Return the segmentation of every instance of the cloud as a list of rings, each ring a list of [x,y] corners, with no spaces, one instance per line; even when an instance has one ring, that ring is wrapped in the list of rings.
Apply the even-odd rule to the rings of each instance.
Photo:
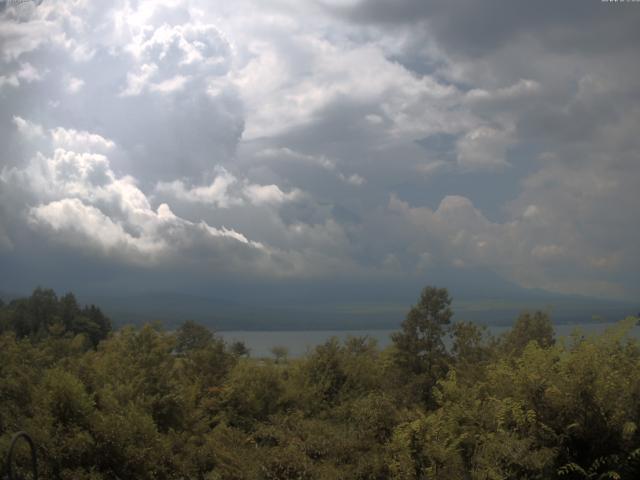
[[[531,252],[532,256],[542,261],[551,261],[563,258],[566,254],[566,249],[561,246],[552,244],[550,245],[538,245],[533,248]]]
[[[121,95],[138,95],[147,90],[165,94],[182,90],[192,81],[203,81],[206,76],[224,74],[228,72],[230,57],[230,47],[214,26],[198,24],[172,25],[164,24],[152,30],[142,30],[126,48],[134,57],[139,65],[138,71],[127,75],[127,85]]]
[[[303,194],[300,190],[294,189],[286,194],[276,184],[266,185],[252,184],[246,180],[239,182],[237,178],[222,167],[217,167],[214,180],[208,186],[199,186],[187,187],[183,181],[178,180],[168,183],[161,182],[156,187],[156,192],[168,195],[179,200],[191,203],[209,204],[221,208],[244,205],[247,201],[255,206],[268,205],[277,205],[297,199]],[[240,183],[244,184],[240,189]]]
[[[233,80],[248,108],[247,127],[243,138],[250,139],[276,135],[295,126],[308,124],[332,103],[347,99],[351,102],[376,104],[382,115],[369,113],[365,120],[377,119],[373,124],[385,126],[395,136],[405,136],[437,130],[455,129],[458,121],[447,109],[448,101],[457,95],[456,88],[439,82],[431,76],[416,76],[401,65],[388,59],[380,49],[370,45],[336,45],[324,39],[312,38],[296,29],[289,33],[298,41],[298,48],[304,56],[303,64],[292,64],[286,56],[291,46],[283,42],[255,42],[249,62],[234,73]],[[297,76],[297,82],[290,81],[291,76]]]
[[[478,4],[470,0],[424,2],[420,0],[400,0],[392,5],[382,0],[361,0],[352,2],[319,2],[325,5],[328,11],[354,22],[387,26],[397,25],[427,27],[446,48],[467,55],[483,55],[500,48],[513,39],[534,35],[540,41],[556,48],[584,51],[599,51],[616,47],[621,38],[637,40],[637,31],[633,26],[639,15],[636,9],[628,5],[618,8],[596,2],[586,4],[579,0],[568,0],[561,5],[505,4],[498,0]],[[597,42],[589,32],[603,34]]]
[[[194,248],[207,250],[207,257],[234,256],[243,249],[255,250],[254,255],[262,254],[268,256],[260,243],[248,240],[244,235],[224,226],[214,227],[203,221],[192,222],[176,216],[167,204],[161,204],[154,210],[147,195],[138,188],[135,179],[129,176],[118,176],[111,168],[108,157],[94,152],[93,148],[109,150],[115,148],[113,142],[98,135],[58,127],[50,131],[50,147],[53,151],[52,157],[40,151],[24,168],[3,169],[0,178],[4,190],[11,188],[28,195],[33,206],[27,205],[27,219],[33,229],[44,232],[52,238],[67,245],[109,257],[115,257],[126,263],[153,264],[188,252]],[[27,121],[20,119],[18,125],[27,130],[37,128]]]
[[[389,212],[402,217],[401,227],[408,233],[403,239],[406,251],[418,258],[418,266],[427,251],[429,259],[438,258],[438,263],[447,262],[458,268],[487,267],[520,284],[530,287],[540,287],[570,293],[587,293],[597,295],[623,296],[630,291],[628,286],[620,282],[603,280],[604,272],[621,268],[620,259],[625,258],[630,262],[629,269],[633,270],[638,260],[634,253],[631,239],[610,238],[606,248],[598,244],[607,239],[597,234],[597,227],[591,232],[579,232],[584,219],[570,218],[571,214],[564,208],[557,209],[558,198],[549,198],[544,207],[529,205],[524,210],[514,209],[512,217],[506,222],[492,222],[479,211],[468,198],[460,196],[446,196],[435,210],[425,207],[413,207],[392,195],[388,206]],[[591,204],[583,212],[594,222],[599,222]],[[580,272],[580,281],[567,272]],[[617,251],[612,244],[618,244]]]
[[[62,126],[80,131],[91,131],[114,140],[123,155],[112,159],[114,167],[139,177],[155,177],[150,181],[171,181],[177,178],[201,179],[203,171],[212,171],[215,165],[231,158],[244,127],[242,107],[232,85],[223,85],[217,95],[209,94],[211,81],[224,78],[229,71],[232,54],[228,42],[215,26],[208,22],[193,18],[188,9],[180,22],[174,23],[159,13],[171,16],[184,9],[183,2],[173,2],[173,7],[154,2],[143,2],[134,8],[124,1],[101,4],[82,2],[71,3],[52,0],[39,6],[30,21],[20,23],[10,17],[1,17],[0,45],[6,67],[0,66],[3,90],[19,83],[29,91],[4,100],[12,114],[24,118],[38,116],[37,122],[47,127]]]
[[[67,80],[67,91],[72,94],[79,92],[83,87],[85,84],[84,80],[80,78],[70,76]]]
[[[272,148],[263,149],[258,152],[256,156],[260,159],[274,162],[289,163],[293,163],[307,167],[320,169],[330,173],[343,183],[355,186],[363,186],[367,180],[357,173],[347,174],[340,171],[337,166],[337,161],[324,155],[319,155],[305,154],[285,147],[276,149]],[[295,197],[290,196],[291,200]]]
[[[47,230],[66,244],[83,249],[95,249],[100,253],[110,257],[120,258],[127,263],[143,264],[163,262],[162,256],[174,256],[177,250],[183,252],[197,246],[204,246],[207,255],[204,259],[231,254],[239,246],[260,251],[264,248],[260,243],[250,241],[243,235],[231,229],[212,227],[205,222],[193,223],[177,217],[166,204],[161,204],[155,212],[150,210],[138,213],[137,231],[135,234],[128,232],[125,224],[116,221],[94,206],[88,205],[76,198],[68,198],[30,208],[29,220],[34,228]]]
[[[273,204],[277,205],[285,202],[294,200],[302,194],[299,190],[293,190],[287,193],[283,192],[277,185],[261,185],[251,184],[244,187],[243,191],[251,203],[255,205]]]
[[[20,65],[19,70],[7,75],[0,75],[0,90],[4,87],[9,87],[18,88],[23,81],[28,84],[34,82],[42,80],[40,73],[29,63],[24,63]]]
[[[470,131],[458,140],[457,145],[457,161],[463,170],[475,170],[489,168],[498,168],[507,166],[506,153],[508,147],[513,143],[508,132],[499,130],[485,126],[481,126]]]
[[[248,0],[212,6],[199,0],[86,2],[50,0],[23,18],[8,10],[0,15],[0,251],[19,259],[30,255],[18,231],[36,232],[43,243],[85,252],[92,258],[153,270],[183,260],[189,272],[201,268],[216,278],[236,272],[277,277],[361,275],[365,278],[422,278],[441,268],[462,275],[474,268],[485,268],[521,285],[569,292],[632,297],[638,293],[632,276],[639,267],[637,198],[640,112],[638,108],[637,11],[633,6],[568,1],[560,6],[477,4],[471,1],[431,2],[401,0],[391,5],[377,0],[310,2],[259,2]]]
[[[229,190],[231,186],[237,183],[237,179],[221,167],[211,185],[206,186],[189,188],[181,180],[176,180],[170,183],[161,182],[156,187],[157,192],[167,194],[175,198],[189,202],[209,204],[222,208],[237,204],[242,204],[243,199],[233,196]]]
[[[341,173],[337,176],[344,182],[355,186],[361,186],[363,185],[367,182],[364,178],[357,174],[345,175]]]
[[[57,127],[46,132],[36,124],[20,118],[16,125],[26,134],[37,129],[46,138],[45,147],[23,166],[2,169],[0,176],[0,191],[14,199],[23,198],[22,210],[14,213],[18,218],[22,216],[33,232],[46,236],[49,240],[87,255],[145,268],[176,264],[193,268],[214,267],[217,273],[269,275],[273,277],[314,276],[330,269],[343,268],[350,262],[339,259],[338,244],[331,238],[342,235],[341,230],[335,223],[311,226],[300,224],[287,227],[278,223],[293,250],[267,245],[223,224],[215,226],[202,219],[193,220],[177,215],[167,203],[158,203],[141,189],[136,179],[129,175],[120,176],[113,171],[108,154],[116,152],[118,147],[110,140],[94,133]],[[285,192],[275,185],[261,185],[238,179],[220,167],[213,182],[208,187],[187,187],[180,181],[156,186],[154,193],[162,193],[182,202],[208,205],[218,209],[260,207],[270,209],[302,197],[302,192],[295,189]],[[1,229],[3,250],[12,247],[11,239]],[[268,221],[280,222],[277,215]],[[106,155],[95,151],[106,151]]]
[[[50,131],[53,146],[59,148],[84,152],[89,151],[108,152],[116,146],[114,142],[99,135],[85,131],[80,131],[58,127]],[[41,129],[41,127],[32,124],[32,128]]]
[[[44,137],[44,129],[39,125],[35,123],[27,121],[19,116],[13,116],[13,122],[21,134],[28,138]]]
[[[125,252],[129,253],[131,259],[142,259],[161,252],[166,247],[163,243],[156,239],[144,237],[136,237],[126,232],[122,225],[115,222],[96,207],[85,204],[77,198],[68,198],[37,206],[32,208],[29,213],[29,219],[35,228],[49,227],[55,235],[64,236],[66,242],[75,247],[95,246],[103,250],[105,254],[119,256]]]

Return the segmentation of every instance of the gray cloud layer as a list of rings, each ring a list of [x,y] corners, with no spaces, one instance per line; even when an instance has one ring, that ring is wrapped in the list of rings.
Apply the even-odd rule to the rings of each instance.
[[[516,284],[563,292],[632,298],[640,292],[633,275],[640,267],[640,215],[637,208],[640,179],[638,23],[640,6],[595,2],[522,2],[322,1],[305,4],[289,1],[210,3],[184,0],[91,2],[50,0],[28,10],[5,9],[0,18],[0,176],[0,260],[14,268],[32,255],[26,235],[43,245],[82,256],[96,273],[101,264],[144,279],[147,272],[166,272],[179,267],[181,276],[203,278],[318,279],[415,278],[417,282],[443,270],[462,277],[477,269],[489,270]]]

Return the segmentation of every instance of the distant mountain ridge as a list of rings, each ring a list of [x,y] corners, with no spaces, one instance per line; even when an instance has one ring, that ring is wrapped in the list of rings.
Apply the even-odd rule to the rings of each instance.
[[[174,328],[186,320],[194,320],[218,330],[321,330],[382,329],[397,328],[412,304],[370,302],[366,303],[264,304],[257,302],[244,303],[231,300],[176,293],[150,293],[115,297],[87,298],[81,297],[82,303],[96,303],[119,325],[131,323],[138,324],[150,321],[160,321],[170,328]],[[511,299],[453,300],[454,320],[466,320],[489,325],[509,325],[525,310],[543,310],[549,312],[554,322],[562,324],[617,321],[627,316],[636,314],[638,307],[630,302],[555,295],[545,296],[541,294],[532,299]]]
[[[169,329],[175,328],[186,320],[193,320],[217,330],[372,330],[397,328],[416,299],[420,289],[415,285],[420,279],[402,283],[345,281],[321,285],[293,282],[274,285],[244,285],[240,290],[237,285],[226,289],[221,285],[214,286],[200,285],[198,291],[160,290],[141,290],[125,293],[110,291],[95,292],[72,289],[81,304],[96,304],[113,320],[115,326],[160,321]],[[504,280],[494,273],[479,269],[466,271],[464,276],[438,275],[433,284],[425,279],[422,284],[451,285],[449,291],[453,299],[454,321],[465,320],[495,326],[512,324],[521,312],[527,310],[543,310],[549,312],[553,321],[559,324],[617,321],[629,315],[636,315],[640,309],[639,303],[549,292],[541,289],[526,289]],[[11,289],[5,287],[0,296],[5,302],[31,293],[6,293]],[[55,289],[60,296],[70,289]]]

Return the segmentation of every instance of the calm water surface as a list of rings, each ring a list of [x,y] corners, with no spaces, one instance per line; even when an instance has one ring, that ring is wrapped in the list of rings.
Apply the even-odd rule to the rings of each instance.
[[[397,330],[324,330],[322,331],[230,331],[216,332],[227,341],[239,340],[244,342],[251,351],[251,357],[271,357],[270,349],[275,346],[285,346],[289,351],[290,356],[294,357],[301,356],[318,345],[333,337],[343,340],[351,336],[359,337],[366,336],[373,338],[378,342],[379,347],[384,348],[391,343],[390,334]],[[591,323],[587,324],[555,325],[556,338],[568,336],[578,328],[585,334],[600,333],[614,324],[610,323]],[[510,328],[509,326],[490,326],[489,331],[495,336],[502,334]],[[640,327],[634,327],[634,336],[640,336]]]

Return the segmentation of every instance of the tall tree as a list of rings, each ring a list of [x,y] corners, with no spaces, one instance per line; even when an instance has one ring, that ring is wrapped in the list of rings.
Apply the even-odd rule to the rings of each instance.
[[[450,306],[452,301],[446,288],[427,286],[422,290],[418,303],[411,308],[401,326],[402,330],[391,336],[396,348],[395,357],[397,363],[403,371],[413,377],[413,382],[424,400],[431,399],[431,389],[439,378],[443,377],[447,369],[447,355],[443,339],[453,314]]]

